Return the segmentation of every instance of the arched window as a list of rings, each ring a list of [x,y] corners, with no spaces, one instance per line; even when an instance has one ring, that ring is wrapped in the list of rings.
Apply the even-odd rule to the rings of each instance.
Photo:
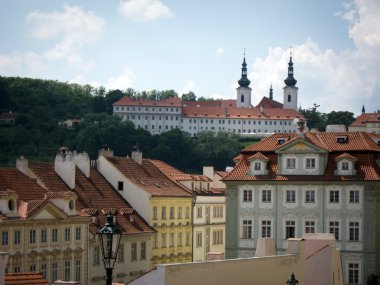
[[[241,97],[241,102],[244,102],[244,94],[242,94]]]
[[[291,95],[289,93],[288,98],[288,102],[291,102]]]

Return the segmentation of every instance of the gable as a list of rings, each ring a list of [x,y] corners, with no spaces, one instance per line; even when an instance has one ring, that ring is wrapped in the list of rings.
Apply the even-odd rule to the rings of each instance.
[[[297,138],[284,144],[277,148],[275,152],[280,154],[283,153],[324,153],[328,152],[326,150],[321,148],[302,138]]]
[[[49,202],[44,206],[32,213],[30,217],[30,220],[43,220],[47,219],[49,220],[62,219],[66,219],[67,217],[67,215],[62,211]]]

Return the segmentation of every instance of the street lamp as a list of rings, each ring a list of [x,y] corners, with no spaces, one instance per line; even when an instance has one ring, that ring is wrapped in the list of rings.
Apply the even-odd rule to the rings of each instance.
[[[106,273],[106,285],[112,285],[112,274],[113,270],[117,257],[122,231],[113,221],[113,215],[108,214],[105,226],[97,232],[100,241],[104,266]]]
[[[298,284],[299,281],[296,279],[294,273],[293,274],[292,272],[291,277],[286,283],[290,285],[294,285]]]

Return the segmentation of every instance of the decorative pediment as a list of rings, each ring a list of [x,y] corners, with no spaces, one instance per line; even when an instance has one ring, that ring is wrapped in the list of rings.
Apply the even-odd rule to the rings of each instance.
[[[328,151],[315,145],[308,140],[303,138],[298,137],[293,140],[277,148],[275,152],[280,154],[283,153],[325,153]]]
[[[58,219],[67,219],[68,216],[61,210],[54,205],[54,204],[50,202],[46,202],[31,210],[28,214],[30,220],[36,220],[53,219],[51,220]]]

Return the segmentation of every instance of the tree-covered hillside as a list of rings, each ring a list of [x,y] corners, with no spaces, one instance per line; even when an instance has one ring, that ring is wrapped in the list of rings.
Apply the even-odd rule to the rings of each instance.
[[[73,84],[49,80],[32,79],[28,78],[0,77],[0,114],[10,111],[17,116],[14,124],[0,125],[0,165],[13,165],[17,157],[21,155],[34,160],[43,160],[52,161],[58,149],[62,146],[67,146],[73,151],[87,151],[92,159],[96,158],[97,152],[102,146],[106,145],[113,149],[116,156],[124,156],[130,154],[133,147],[137,145],[143,152],[144,157],[160,159],[184,171],[199,172],[203,165],[214,165],[216,169],[223,169],[229,165],[233,165],[232,158],[237,155],[242,146],[238,141],[238,136],[233,134],[221,133],[217,135],[205,132],[194,139],[179,130],[174,130],[158,135],[152,135],[144,129],[138,129],[130,122],[122,122],[118,117],[112,116],[112,104],[124,96],[146,99],[155,100],[179,96],[174,90],[160,91],[156,90],[139,92],[130,88],[124,91],[118,90],[107,91],[103,88],[94,88],[88,85]],[[82,120],[80,124],[68,129],[61,123],[68,119],[78,119]],[[197,97],[193,94],[191,100]]]

